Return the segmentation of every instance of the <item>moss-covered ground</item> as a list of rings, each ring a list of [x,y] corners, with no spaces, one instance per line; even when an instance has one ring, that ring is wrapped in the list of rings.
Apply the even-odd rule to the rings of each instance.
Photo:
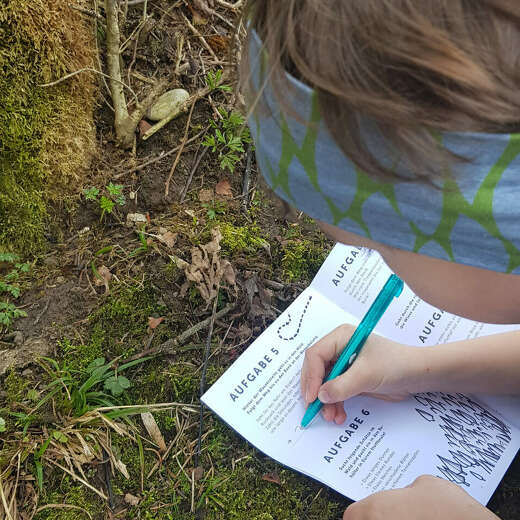
[[[287,218],[280,203],[262,187],[254,158],[249,169],[247,153],[238,152],[233,171],[223,170],[219,152],[205,151],[202,141],[211,119],[221,129],[221,110],[240,109],[238,98],[231,93],[232,80],[196,102],[189,125],[187,113],[174,120],[146,142],[138,138],[135,152],[116,149],[108,91],[99,80],[96,119],[98,152],[87,177],[76,178],[93,145],[86,137],[92,105],[88,92],[92,84],[73,81],[47,88],[37,86],[88,64],[95,50],[88,33],[70,33],[70,21],[94,29],[92,7],[98,7],[99,66],[104,66],[104,12],[100,2],[76,2],[73,9],[69,1],[7,0],[0,9],[0,254],[7,249],[24,251],[31,267],[19,284],[21,296],[2,296],[29,315],[0,330],[0,352],[25,351],[17,365],[0,375],[0,488],[9,494],[17,481],[18,520],[138,519],[337,520],[349,502],[345,498],[260,453],[207,409],[199,433],[200,389],[208,327],[195,328],[212,315],[212,301],[206,301],[200,284],[186,281],[185,266],[195,261],[194,249],[208,245],[217,226],[222,234],[219,252],[205,261],[231,263],[236,283],[222,283],[218,294],[217,311],[232,303],[236,306],[214,324],[205,387],[213,383],[311,280],[332,246],[312,221],[302,215]],[[177,62],[184,71],[174,78],[175,85],[193,92],[206,87],[208,71],[216,74],[226,60],[232,36],[232,10],[215,3],[219,16],[209,17],[179,2],[159,0],[120,6],[122,40],[121,61],[126,68],[125,81],[141,100],[155,78],[169,74]],[[506,520],[517,518],[520,510],[519,471],[517,462],[494,498],[493,507]],[[126,202],[103,215],[100,203],[77,194],[83,188],[94,188],[105,194],[111,182],[120,186]],[[170,406],[152,413],[167,450],[163,453],[145,428],[139,413],[161,402]],[[106,415],[116,411],[113,406],[140,405],[130,416],[92,417],[86,409],[103,405]],[[88,396],[82,389],[103,362],[109,365],[106,379],[96,380]],[[63,204],[77,209],[65,224],[51,215]],[[217,61],[185,21],[183,14],[206,36]],[[175,152],[186,131],[190,138],[177,162]],[[34,341],[45,346],[43,359],[33,355]],[[0,282],[4,281],[8,268],[0,261]],[[127,214],[138,214],[140,222],[127,221]],[[130,358],[136,364],[124,368]]]

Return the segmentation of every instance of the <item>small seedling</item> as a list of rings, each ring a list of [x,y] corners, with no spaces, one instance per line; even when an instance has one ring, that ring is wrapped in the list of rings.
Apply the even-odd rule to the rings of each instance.
[[[101,190],[95,187],[88,188],[83,191],[83,195],[87,201],[97,202],[100,210],[101,210],[100,216],[100,220],[102,220],[106,214],[112,214],[116,206],[123,206],[126,202],[126,198],[123,193],[124,185],[114,184],[111,182]]]
[[[207,210],[206,215],[209,220],[216,220],[219,215],[225,214],[226,210],[226,204],[221,201],[215,201],[212,203],[204,203],[200,205]]]
[[[232,92],[232,87],[226,84],[219,85],[220,81],[221,83],[223,73],[222,69],[219,69],[215,71],[209,71],[206,77],[206,84],[208,88],[212,91],[216,90],[220,90],[224,92]]]
[[[215,133],[206,136],[203,145],[211,149],[212,153],[218,153],[221,169],[227,169],[232,173],[240,159],[240,154],[245,153],[245,145],[251,142],[251,137],[243,116],[237,112],[233,111],[228,112],[220,107],[219,111],[222,117],[220,122],[211,121],[210,123]]]
[[[13,265],[6,275],[0,276],[0,295],[5,294],[4,302],[0,300],[0,331],[10,328],[15,320],[22,317],[27,317],[27,313],[21,310],[8,299],[11,298],[18,299],[21,293],[21,288],[19,282],[21,274],[29,272],[30,268],[30,263],[19,263],[19,257],[12,253],[0,252],[0,262]]]

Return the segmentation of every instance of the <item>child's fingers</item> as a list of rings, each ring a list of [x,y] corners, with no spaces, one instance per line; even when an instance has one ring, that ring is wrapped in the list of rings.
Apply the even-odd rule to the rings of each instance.
[[[343,403],[336,403],[332,404],[327,404],[323,406],[322,410],[322,414],[324,419],[329,422],[334,422],[337,424],[342,424],[346,418],[346,414],[344,410]]]
[[[322,403],[336,403],[345,401],[362,393],[367,393],[373,390],[373,379],[372,375],[369,371],[365,370],[361,361],[357,361],[350,369],[341,375],[323,384],[319,390],[318,397]]]
[[[304,399],[307,403],[313,402],[316,398],[320,387],[326,374],[326,368],[339,354],[343,349],[354,330],[354,327],[350,325],[342,325],[324,337],[311,347],[306,350],[304,361],[301,374],[301,392]]]

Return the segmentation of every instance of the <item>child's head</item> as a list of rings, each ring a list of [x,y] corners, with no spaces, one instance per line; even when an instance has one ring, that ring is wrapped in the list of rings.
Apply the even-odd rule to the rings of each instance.
[[[509,132],[520,128],[520,2],[516,0],[249,0],[246,12],[263,41],[268,54],[273,80],[280,93],[285,69],[317,90],[322,114],[335,139],[349,158],[365,171],[377,174],[386,172],[365,148],[360,133],[360,118],[375,120],[387,139],[423,174],[437,173],[449,155],[438,147],[434,131]]]

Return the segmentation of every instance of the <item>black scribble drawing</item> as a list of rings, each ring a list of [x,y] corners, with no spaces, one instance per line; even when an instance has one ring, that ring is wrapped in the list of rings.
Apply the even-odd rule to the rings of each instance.
[[[277,334],[280,339],[284,341],[292,341],[297,337],[300,332],[303,320],[304,317],[308,309],[310,303],[312,299],[312,295],[309,296],[301,315],[298,324],[297,328],[295,332],[292,336],[288,337],[281,334],[282,329],[291,325],[293,320],[289,312],[287,316],[288,317],[287,321],[283,324],[277,329]]]
[[[472,483],[472,477],[477,481],[485,481],[492,473],[511,441],[511,430],[504,422],[477,402],[462,394],[426,393],[416,395],[415,398],[420,407],[416,408],[417,413],[427,422],[434,423],[443,431],[447,444],[446,453],[436,455],[441,464],[437,468],[440,477],[460,485],[470,487]]]

